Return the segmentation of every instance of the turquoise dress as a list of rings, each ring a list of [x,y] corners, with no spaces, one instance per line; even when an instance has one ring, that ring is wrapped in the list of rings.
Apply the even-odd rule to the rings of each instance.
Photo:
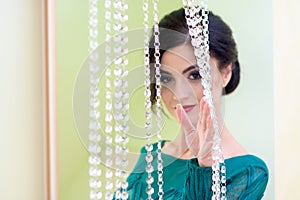
[[[210,200],[212,195],[211,187],[212,183],[212,177],[211,179],[212,169],[209,167],[200,167],[198,164],[197,159],[185,160],[176,158],[166,154],[162,154],[164,167],[163,172],[163,178],[164,200],[189,199],[206,200]],[[244,155],[231,158],[225,160],[226,168],[227,200],[257,200],[262,198],[268,182],[268,170],[264,162],[256,156],[250,155]],[[134,169],[127,179],[129,185],[127,189],[131,200],[147,200],[146,188],[147,186],[146,179],[148,174],[145,171],[146,160],[145,162],[146,151],[144,147],[143,147],[138,161]],[[152,186],[154,188],[153,199],[158,199],[157,172],[155,168],[157,161],[157,143],[153,145],[152,154],[154,158],[152,164],[154,168],[152,175],[154,179]],[[162,146],[165,142],[164,140]]]

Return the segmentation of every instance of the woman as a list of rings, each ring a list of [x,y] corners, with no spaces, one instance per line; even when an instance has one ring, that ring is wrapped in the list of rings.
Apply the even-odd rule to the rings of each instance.
[[[174,141],[162,141],[162,156],[164,165],[163,178],[164,199],[211,199],[212,193],[211,187],[212,183],[212,168],[211,149],[213,130],[209,107],[203,96],[203,88],[201,84],[201,77],[196,66],[196,60],[190,40],[183,8],[164,16],[160,23],[160,40],[161,80],[161,96],[168,113],[177,119],[181,126],[180,132]],[[240,80],[240,67],[238,62],[236,45],[229,27],[217,16],[209,12],[209,42],[212,82],[212,92],[222,141],[223,155],[225,159],[226,170],[227,199],[249,199],[254,200],[262,198],[268,181],[268,170],[264,162],[256,156],[251,155],[233,138],[223,121],[220,113],[221,97],[234,91]],[[140,157],[133,171],[128,178],[128,192],[131,199],[147,199],[146,189],[147,185],[146,180],[148,175],[145,171],[146,160],[145,162],[146,149],[142,148]],[[155,181],[151,184],[155,191],[152,196],[155,200],[158,196],[157,172],[155,169],[152,175]],[[155,104],[156,86],[152,84],[152,103]],[[155,143],[152,152],[154,158],[153,165],[155,168],[157,156]],[[150,51],[150,60],[154,62],[154,50],[153,47]],[[154,73],[152,67],[152,79]],[[154,44],[152,39],[150,44]]]

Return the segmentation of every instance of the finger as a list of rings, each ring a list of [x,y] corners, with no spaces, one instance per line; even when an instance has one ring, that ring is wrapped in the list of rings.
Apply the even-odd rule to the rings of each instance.
[[[205,101],[204,104],[202,113],[201,122],[202,130],[206,130],[206,126],[207,112],[207,104]]]
[[[177,113],[179,120],[180,118],[180,123],[184,131],[187,145],[193,155],[195,155],[199,154],[199,148],[200,146],[198,133],[197,131],[190,120],[187,114],[184,110],[182,106],[183,105],[178,104],[176,107],[177,109]]]
[[[214,130],[212,124],[212,120],[210,114],[207,116],[206,124],[207,132],[206,140],[208,141],[212,141],[214,136]]]
[[[203,107],[204,99],[203,97],[202,97],[199,104],[199,119],[201,119],[201,115]]]
[[[201,130],[205,131],[207,128],[207,117],[210,113],[210,108],[209,110],[208,103],[205,101],[203,101],[202,111],[203,112],[199,114],[201,115],[199,122],[200,122],[199,126],[201,129]]]
[[[180,123],[184,129],[187,133],[188,134],[189,134],[196,131],[196,129],[193,125],[184,109],[183,108],[181,104],[177,104],[176,107],[177,115]]]
[[[199,111],[198,118],[197,129],[201,128],[201,122],[203,109],[204,101],[204,97],[202,97],[199,104]]]

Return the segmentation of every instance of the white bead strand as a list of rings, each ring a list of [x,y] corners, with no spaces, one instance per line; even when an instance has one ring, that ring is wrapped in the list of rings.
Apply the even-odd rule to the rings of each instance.
[[[160,49],[159,32],[160,34],[159,28],[158,7],[158,0],[153,0],[154,14],[154,47],[155,51],[154,55],[155,61],[154,67],[155,65],[155,78],[156,100],[156,109],[157,107],[156,113],[157,117],[156,120],[158,128],[157,135],[158,140],[157,157],[157,165],[158,183],[157,181],[158,187],[158,196],[159,200],[162,200],[164,195],[163,186],[164,181],[163,180],[163,169],[162,148],[162,137],[161,133],[162,121],[162,114],[161,93],[161,85],[160,81],[161,77],[160,69],[161,65],[160,60]]]
[[[147,200],[153,200],[152,195],[154,192],[154,190],[152,186],[154,179],[152,176],[153,168],[152,164],[153,158],[152,152],[153,148],[152,142],[151,140],[153,136],[151,130],[152,132],[152,116],[151,105],[152,107],[151,98],[151,91],[150,87],[151,83],[150,72],[150,65],[149,44],[149,37],[148,33],[149,29],[149,5],[148,0],[143,0],[143,7],[144,19],[143,23],[144,27],[144,66],[145,80],[144,84],[145,88],[144,97],[145,95],[145,128],[147,143],[145,147],[147,153],[145,158],[146,162],[146,168],[147,176],[146,180],[147,186],[146,190],[147,196],[148,194]]]
[[[194,0],[183,0],[183,2],[187,24],[189,28],[189,33],[191,37],[191,42],[194,49],[194,53],[196,57],[200,75],[201,75],[202,79],[201,79],[204,90],[203,92],[207,102],[208,102],[210,108],[211,116],[213,122],[214,134],[212,152],[212,157],[213,161],[212,168],[212,192],[213,190],[212,200],[226,199],[226,169],[222,152],[221,143],[221,139],[214,105],[213,104],[213,100],[211,88],[211,83],[210,66],[209,62],[210,58],[209,51],[209,46],[208,13],[207,4],[206,0],[198,1]]]
[[[89,157],[89,162],[90,166],[89,173],[90,178],[89,183],[90,191],[89,200],[97,200],[102,198],[102,192],[100,191],[102,184],[100,177],[101,177],[102,172],[100,168],[101,160],[100,154],[101,150],[100,141],[101,141],[99,116],[100,118],[99,105],[100,105],[99,98],[99,90],[98,86],[99,80],[99,71],[100,69],[97,61],[99,56],[95,50],[98,45],[97,37],[98,38],[98,0],[89,0],[89,54],[90,52],[89,59],[90,81],[90,91],[89,120],[89,141],[88,150],[90,154]]]
[[[113,105],[112,98],[112,79],[111,64],[112,48],[112,44],[111,40],[112,34],[111,25],[112,27],[112,21],[111,17],[112,13],[111,4],[111,0],[105,0],[105,5],[104,3],[105,9],[105,87],[105,127],[105,167],[106,165],[105,174],[105,200],[109,200],[113,199],[113,192],[114,194],[113,188],[114,184],[113,183],[113,161],[112,157],[114,152],[112,143],[113,139],[112,132],[113,126],[112,124],[113,120],[112,103]]]
[[[115,32],[114,42],[115,42],[114,52],[116,56],[114,61],[115,67],[114,71],[115,79],[114,83],[115,89],[114,95],[115,99],[114,107],[115,111],[115,133],[116,131],[115,140],[116,146],[115,153],[116,157],[115,161],[116,171],[116,184],[117,190],[115,195],[117,199],[128,199],[127,188],[128,184],[126,180],[127,174],[126,168],[128,164],[127,156],[128,150],[127,148],[128,138],[127,134],[129,130],[127,123],[129,119],[128,111],[129,107],[128,101],[129,95],[127,91],[126,91],[128,84],[127,78],[128,72],[127,68],[128,64],[128,60],[125,54],[128,52],[126,45],[128,41],[128,38],[125,33],[128,31],[128,27],[126,24],[128,17],[126,13],[128,6],[124,0],[116,0],[112,3],[115,10],[113,17],[114,17],[114,21],[113,28]]]

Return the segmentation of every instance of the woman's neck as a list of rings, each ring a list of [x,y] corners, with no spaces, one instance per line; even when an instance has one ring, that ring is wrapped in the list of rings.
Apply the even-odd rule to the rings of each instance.
[[[193,157],[189,152],[188,147],[186,143],[184,132],[183,128],[181,128],[178,134],[174,140],[170,142],[166,142],[162,149],[162,152],[166,154],[170,155],[177,158],[185,159],[189,159]]]

